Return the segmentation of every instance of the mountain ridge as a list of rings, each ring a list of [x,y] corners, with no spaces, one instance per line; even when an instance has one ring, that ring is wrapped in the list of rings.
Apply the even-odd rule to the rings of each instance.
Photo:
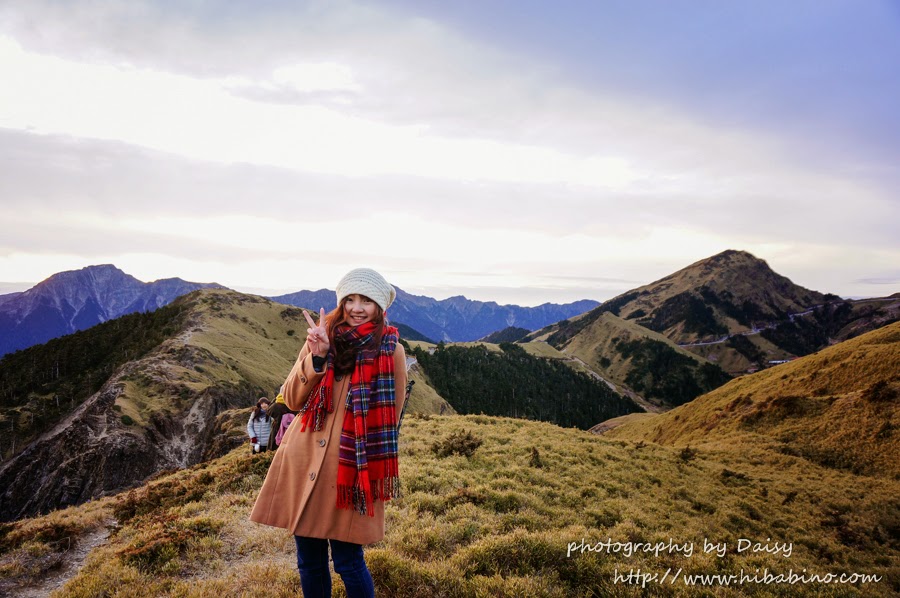
[[[600,304],[590,299],[564,304],[546,303],[533,307],[525,307],[509,304],[501,305],[493,301],[470,300],[459,294],[442,300],[411,294],[397,287],[397,298],[388,311],[389,320],[406,324],[426,337],[436,341],[455,342],[474,341],[496,331],[513,325],[534,330],[556,321],[585,312]],[[268,298],[288,305],[305,306],[317,305],[329,311],[336,306],[335,292],[327,289],[320,289],[316,291],[302,291]]]
[[[745,251],[727,250],[713,256],[700,260],[658,280],[610,299],[608,303],[620,305],[615,314],[625,319],[635,319],[641,324],[665,335],[679,343],[685,343],[704,340],[704,335],[745,331],[752,330],[755,319],[784,319],[787,313],[803,311],[826,302],[826,295],[800,287],[785,277],[774,272],[766,262]],[[705,321],[705,315],[692,315],[690,301],[693,295],[700,295],[714,312],[715,323]]]
[[[82,501],[126,488],[162,470],[190,466],[202,460],[218,414],[230,408],[252,405],[256,397],[269,394],[285,379],[302,341],[288,333],[305,322],[297,309],[291,311],[264,298],[218,289],[202,289],[181,297],[163,309],[183,311],[178,323],[163,332],[161,342],[144,354],[128,360],[111,372],[98,372],[107,377],[100,388],[54,426],[29,443],[24,450],[8,459],[0,470],[0,518],[7,520]],[[54,394],[36,390],[30,393],[27,401],[4,409],[3,418],[40,415],[53,408]],[[94,328],[52,342],[79,345],[81,337],[95,332]],[[32,347],[26,352],[47,352],[49,345]],[[99,326],[114,326],[118,319]],[[146,317],[159,315],[159,309]]]
[[[727,250],[698,261],[654,282],[635,288],[610,299],[583,315],[551,325],[533,333],[526,338],[544,338],[559,349],[564,348],[573,337],[589,327],[606,312],[662,335],[681,347],[722,367],[731,375],[742,375],[816,350],[900,319],[900,298],[876,298],[854,301],[806,289],[773,271],[766,262],[745,251]]]
[[[27,290],[0,295],[0,356],[80,330],[125,314],[156,309],[191,291],[202,288],[227,288],[217,283],[195,283],[176,278],[167,278],[149,282],[142,282],[111,264],[101,264],[55,274]],[[460,294],[443,300],[410,294],[398,288],[398,298],[389,312],[389,319],[409,327],[409,338],[444,340],[473,340],[514,324],[533,330],[553,322],[586,311],[600,303],[592,300],[583,300],[566,304],[546,303],[533,307],[469,300]],[[314,291],[300,291],[268,298],[280,303],[317,310],[321,307],[332,309],[335,304],[334,292],[326,289]]]
[[[195,283],[176,278],[168,278],[144,283],[109,263],[55,274],[26,291],[5,295],[0,301],[0,357],[6,354],[131,313],[153,310],[168,304],[176,298],[199,288],[225,288],[216,283]]]

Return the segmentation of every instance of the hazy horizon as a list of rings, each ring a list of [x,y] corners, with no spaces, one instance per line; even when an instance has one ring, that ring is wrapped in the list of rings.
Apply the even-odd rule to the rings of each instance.
[[[551,299],[529,303],[499,300],[489,294],[490,289],[481,288],[475,289],[466,289],[439,287],[428,289],[418,289],[399,287],[404,291],[413,295],[426,296],[440,301],[455,296],[462,296],[467,299],[485,302],[495,302],[501,305],[515,305],[525,307],[534,307],[545,303],[566,304],[582,300],[593,300],[601,303],[613,297],[611,296],[600,298],[587,296],[564,300],[557,300]],[[272,289],[237,286],[233,287],[216,280],[190,280],[187,282],[204,283],[217,283],[236,291],[244,293],[272,297],[290,294],[302,291],[334,290],[327,287],[309,288]],[[41,282],[10,282],[0,281],[0,295],[28,290]],[[839,295],[844,299],[861,299],[881,297],[885,297],[893,293],[882,295],[847,296]],[[515,293],[518,289],[495,289],[497,297],[505,294]],[[656,281],[655,280],[643,282],[635,286],[642,286]],[[832,292],[824,289],[811,289],[826,293]],[[148,283],[160,279],[148,280],[142,280],[138,278],[142,282]],[[161,278],[174,278],[165,275]]]

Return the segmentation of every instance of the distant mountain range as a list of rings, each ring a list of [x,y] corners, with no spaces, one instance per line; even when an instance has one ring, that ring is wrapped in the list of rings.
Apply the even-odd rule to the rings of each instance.
[[[597,301],[583,300],[566,304],[547,303],[534,307],[525,307],[470,300],[462,296],[456,296],[441,300],[411,294],[397,288],[397,298],[388,311],[389,320],[407,325],[431,341],[458,342],[472,341],[510,326],[536,330],[551,323],[583,313],[599,305]],[[303,291],[269,298],[280,303],[313,309],[324,307],[328,312],[336,306],[335,292],[322,289],[317,291]]]
[[[138,280],[112,265],[100,265],[56,274],[26,291],[0,295],[0,356],[131,313],[153,310],[168,304],[178,297],[200,288],[227,288],[215,283],[194,283],[175,278],[146,283]],[[535,307],[524,307],[471,300],[458,296],[442,300],[413,295],[398,289],[397,299],[388,312],[390,320],[401,328],[403,338],[410,340],[461,341],[474,340],[511,325],[534,330],[560,320],[582,313],[599,305],[597,301],[587,300],[561,305],[548,303]],[[336,304],[334,291],[322,289],[317,291],[302,291],[270,298],[280,303],[317,310],[322,306],[330,311]]]
[[[147,283],[138,280],[112,265],[100,265],[56,274],[26,291],[8,294],[0,296],[0,356],[64,335],[69,334],[130,313],[151,311],[168,304],[178,297],[199,288],[225,288],[220,285],[188,282],[178,278],[165,279]]]
[[[635,338],[634,330],[652,331],[735,376],[808,353],[900,319],[900,294],[885,298],[849,300],[803,288],[771,270],[767,263],[746,252],[729,250],[690,265],[655,282],[631,290],[600,304],[589,299],[562,305],[547,303],[533,308],[469,300],[459,295],[442,300],[410,294],[398,288],[397,299],[388,311],[389,319],[401,328],[403,339],[466,343],[505,331],[498,339],[517,341],[523,330],[534,331],[524,339],[540,339],[565,352],[570,342],[580,358],[612,381],[623,384],[631,368],[616,367],[622,345],[610,354],[611,341],[619,337]],[[189,282],[176,278],[144,283],[109,264],[56,274],[27,291],[0,295],[0,356],[130,313],[156,309],[193,290],[221,285]],[[322,289],[269,297],[280,303],[316,310],[335,307],[334,291]],[[610,328],[617,320],[605,319],[605,332],[591,331],[602,314],[610,314],[639,327],[618,335]],[[605,350],[593,345],[602,340]],[[612,368],[602,366],[611,360]]]

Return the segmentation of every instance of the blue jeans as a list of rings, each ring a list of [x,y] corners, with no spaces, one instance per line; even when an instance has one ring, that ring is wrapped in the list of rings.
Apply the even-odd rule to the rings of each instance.
[[[331,596],[331,576],[328,565],[328,546],[330,542],[334,570],[342,577],[348,598],[374,598],[374,583],[365,562],[361,545],[334,540],[328,540],[295,536],[297,551],[297,561],[301,579],[301,585],[304,598],[327,598]]]

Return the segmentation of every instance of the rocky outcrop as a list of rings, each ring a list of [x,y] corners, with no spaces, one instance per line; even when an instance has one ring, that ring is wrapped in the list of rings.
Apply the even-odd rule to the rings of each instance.
[[[77,504],[144,479],[157,470],[159,464],[150,456],[155,452],[148,438],[126,431],[111,407],[122,386],[111,382],[82,404],[75,412],[0,468],[0,519],[7,521],[47,512],[56,508]]]
[[[124,386],[123,379],[144,365],[140,362],[132,362],[124,367],[97,393],[85,401],[76,411],[5,464],[0,471],[0,520],[8,521],[44,513],[133,487],[161,471],[189,466],[201,461],[216,429],[217,414],[245,401],[224,389],[210,388],[188,401],[189,406],[182,411],[153,413],[146,428],[123,424],[121,416],[113,407]]]

